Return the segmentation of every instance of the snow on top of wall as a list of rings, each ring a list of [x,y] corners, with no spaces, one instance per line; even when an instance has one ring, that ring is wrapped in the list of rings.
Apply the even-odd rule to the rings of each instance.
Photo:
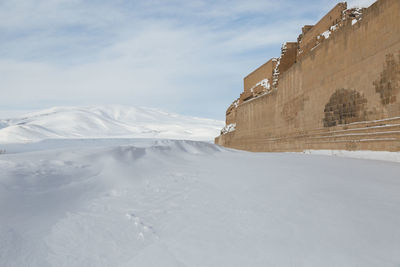
[[[231,104],[233,104],[235,108],[237,108],[239,104],[239,99],[237,99]]]
[[[271,88],[270,83],[268,78],[267,78],[265,79],[264,79],[259,82],[251,88],[250,89],[251,92],[255,91],[254,90],[257,86],[261,86],[266,90],[268,91]]]
[[[224,127],[221,131],[221,134],[226,134],[232,132],[236,130],[236,123],[231,123],[233,124],[229,124]]]

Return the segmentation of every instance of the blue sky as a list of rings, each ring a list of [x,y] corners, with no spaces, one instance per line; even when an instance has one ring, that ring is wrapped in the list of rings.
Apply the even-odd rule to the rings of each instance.
[[[309,0],[305,1],[287,0],[276,1],[268,0],[214,0],[147,0],[139,1],[117,0],[113,1],[95,0],[0,0],[0,118],[2,110],[40,109],[60,105],[96,105],[113,104],[155,107],[188,115],[224,119],[225,109],[242,92],[243,77],[270,58],[279,56],[281,44],[286,41],[295,41],[303,25],[315,23],[338,2],[331,0]],[[374,0],[351,0],[348,5],[368,6]]]

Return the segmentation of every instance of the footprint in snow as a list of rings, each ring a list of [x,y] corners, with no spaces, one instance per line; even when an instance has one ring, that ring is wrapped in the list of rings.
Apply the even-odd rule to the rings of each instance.
[[[152,226],[146,224],[134,213],[127,213],[126,216],[128,219],[134,222],[135,227],[141,229],[141,230],[138,235],[138,240],[144,240],[144,233],[149,233],[153,235],[156,239],[159,239],[158,235],[157,235]]]
[[[144,240],[144,235],[141,231],[138,235],[138,238],[136,239],[140,240]]]

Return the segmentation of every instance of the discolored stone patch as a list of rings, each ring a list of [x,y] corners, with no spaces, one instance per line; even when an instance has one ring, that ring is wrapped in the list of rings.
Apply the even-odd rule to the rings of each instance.
[[[290,123],[294,121],[297,117],[299,113],[300,112],[304,110],[304,103],[309,99],[303,96],[305,95],[301,95],[284,104],[281,114],[286,121]]]
[[[397,100],[397,95],[400,91],[400,51],[397,58],[392,54],[387,54],[384,68],[380,75],[379,79],[378,79],[372,83],[375,87],[375,91],[380,94],[381,102],[384,105],[395,103]]]
[[[337,89],[334,94],[332,94],[329,101],[325,106],[324,110],[325,116],[323,120],[324,127],[330,127],[335,126],[341,124],[347,124],[352,122],[363,121],[366,119],[366,112],[365,107],[367,100],[358,92],[354,90],[348,89]]]

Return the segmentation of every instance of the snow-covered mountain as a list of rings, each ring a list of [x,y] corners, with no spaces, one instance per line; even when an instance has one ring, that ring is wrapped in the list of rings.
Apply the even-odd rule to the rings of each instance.
[[[222,121],[186,116],[170,113],[157,109],[140,107],[140,108],[121,106],[95,106],[91,107],[56,107],[37,112],[30,113],[16,118],[0,120],[0,143],[15,143],[37,141],[44,139],[97,138],[161,138],[195,140],[211,140],[218,135],[220,130],[225,125]]]

